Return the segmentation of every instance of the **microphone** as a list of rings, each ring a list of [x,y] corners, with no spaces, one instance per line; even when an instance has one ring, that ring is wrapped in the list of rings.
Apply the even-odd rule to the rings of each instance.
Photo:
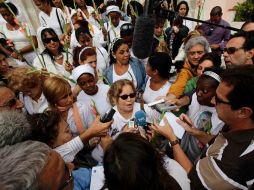
[[[112,107],[110,111],[109,109],[109,111],[105,113],[106,114],[102,116],[100,120],[103,124],[104,123],[108,122],[112,120],[114,115],[116,111],[115,111]]]
[[[136,112],[135,115],[135,124],[142,127],[146,130],[147,129],[146,114],[143,110],[140,110]]]
[[[12,145],[17,143],[22,142],[29,139],[31,135],[31,131],[32,129],[24,113],[16,112],[18,111],[1,111],[0,114],[0,136],[1,134],[0,148],[5,146],[6,145]]]
[[[155,24],[154,20],[150,18],[148,14],[149,0],[145,0],[145,9],[144,14],[138,17],[135,26],[134,31],[133,42],[132,46],[133,52],[136,57],[140,59],[144,59],[150,56],[152,49],[153,38],[154,28],[154,24]]]

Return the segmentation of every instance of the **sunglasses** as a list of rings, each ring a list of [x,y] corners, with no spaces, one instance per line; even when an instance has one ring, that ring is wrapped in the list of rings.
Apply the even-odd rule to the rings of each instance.
[[[15,98],[10,99],[8,102],[5,103],[1,106],[0,107],[10,107],[10,108],[15,106],[17,103],[17,99]]]
[[[59,41],[58,37],[53,37],[51,38],[47,38],[43,39],[43,42],[47,44],[51,42],[51,40],[54,42],[58,42]]]
[[[136,96],[136,93],[132,93],[128,95],[126,94],[119,96],[122,100],[126,100],[128,97],[133,98],[137,97]]]
[[[229,102],[224,101],[217,96],[217,93],[215,96],[215,103],[216,105],[220,103],[222,104],[226,104],[231,105],[231,103]]]
[[[223,51],[228,53],[229,54],[233,54],[237,51],[244,48],[240,47],[241,48],[230,47],[228,47],[230,48],[224,48],[224,50]]]

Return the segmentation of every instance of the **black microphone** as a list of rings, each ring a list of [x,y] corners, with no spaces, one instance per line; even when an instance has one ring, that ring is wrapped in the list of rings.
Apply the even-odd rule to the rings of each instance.
[[[116,111],[115,111],[112,107],[110,111],[109,109],[109,111],[105,113],[106,114],[102,116],[104,117],[101,117],[100,121],[103,123],[104,123],[108,122],[112,120],[114,115]]]
[[[144,59],[150,56],[152,49],[153,37],[155,21],[149,17],[148,13],[149,5],[149,0],[146,0],[145,3],[145,9],[144,14],[137,18],[137,19],[134,30],[133,42],[132,46],[133,52],[136,57],[140,59]]]

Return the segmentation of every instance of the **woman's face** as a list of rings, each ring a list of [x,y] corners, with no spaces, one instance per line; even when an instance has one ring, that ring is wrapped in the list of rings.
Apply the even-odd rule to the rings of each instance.
[[[88,47],[89,46],[93,46],[92,41],[92,39],[88,34],[82,33],[81,32],[78,38],[78,41],[82,47],[83,46]]]
[[[130,85],[126,85],[122,87],[122,91],[119,95],[119,96],[114,98],[114,100],[116,103],[117,107],[120,112],[131,113],[133,110],[133,108],[136,96],[133,95],[136,95],[135,91],[133,89]],[[127,99],[126,97],[127,94]]]
[[[153,72],[154,72],[152,69],[151,64],[150,66],[149,61],[146,66],[146,72],[148,76],[152,77],[153,76]]]
[[[214,79],[211,79],[203,78],[202,77],[198,80],[196,89],[197,99],[200,105],[204,105],[213,107],[214,106],[211,102],[212,98],[214,97],[216,92],[216,88],[214,86]]]
[[[94,77],[90,74],[83,74],[78,78],[77,82],[80,87],[86,94],[91,95],[95,95],[98,91],[98,86],[96,85],[96,81]]]
[[[80,65],[87,64],[88,64],[96,71],[97,62],[97,58],[96,55],[91,55],[93,56],[87,56],[86,60],[82,61],[81,61]]]
[[[208,68],[213,67],[213,62],[209,60],[204,60],[204,61],[200,63],[197,69],[197,74],[198,76],[202,75],[205,69]]]
[[[12,14],[8,9],[4,8],[0,8],[0,13],[7,23],[8,23],[12,25],[15,23],[14,20],[14,18]]]
[[[38,9],[44,12],[48,12],[51,8],[50,4],[48,4],[44,2],[43,2],[40,0],[33,0],[35,5],[39,8]]]
[[[24,95],[28,96],[32,99],[36,101],[40,98],[42,93],[42,89],[40,84],[37,84],[32,87],[23,88],[22,91]]]
[[[61,98],[57,101],[55,107],[56,105],[56,108],[60,111],[66,111],[70,108],[72,107],[74,100],[73,95],[71,89],[69,89],[69,91],[65,93],[62,97],[63,98]]]
[[[64,144],[65,143],[66,143],[72,139],[72,136],[71,131],[67,122],[63,119],[62,118],[58,124],[58,135],[54,143],[53,144],[53,148],[57,147]]]
[[[57,36],[54,36],[47,32],[44,34],[45,38],[44,40],[43,40],[45,48],[46,48],[51,52],[58,52],[59,44],[59,40]]]
[[[9,71],[9,65],[6,59],[6,56],[2,54],[0,54],[0,74],[4,75],[5,74]]]
[[[129,64],[130,53],[129,52],[129,48],[127,44],[121,44],[123,45],[119,46],[115,53],[113,51],[113,56],[116,60],[116,63],[119,63],[123,65],[128,64]]]
[[[185,4],[181,4],[178,11],[180,16],[186,16],[187,8]]]
[[[111,20],[112,25],[115,27],[117,27],[119,25],[120,19],[120,14],[117,12],[112,12],[108,14],[110,15],[109,16]]]
[[[197,44],[195,45],[191,48],[188,50],[187,55],[188,61],[192,64],[196,66],[200,63],[199,62],[200,58],[204,55],[205,51],[205,50],[204,46],[200,44]]]
[[[61,0],[52,0],[53,4],[58,8],[62,8],[63,6],[61,2]]]

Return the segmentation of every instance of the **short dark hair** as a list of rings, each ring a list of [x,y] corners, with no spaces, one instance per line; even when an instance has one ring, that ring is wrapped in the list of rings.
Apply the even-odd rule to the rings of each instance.
[[[164,79],[169,79],[173,74],[174,73],[170,73],[171,68],[173,64],[172,63],[171,57],[166,53],[164,52],[155,52],[150,56],[148,60],[148,64],[151,66],[152,70],[157,70],[159,74],[159,76],[163,78]]]
[[[248,51],[254,48],[254,31],[247,31],[249,32],[244,31],[240,31],[232,35],[231,36],[229,40],[233,39],[234,38],[241,37],[245,39],[244,43],[243,44],[243,49],[246,51]]]
[[[163,165],[164,163],[162,157],[156,149],[146,140],[139,135],[131,133],[121,133],[113,142],[110,147],[106,150],[103,163],[105,176],[105,186],[110,190],[118,190],[143,189],[160,190],[164,190],[173,189],[171,190],[181,189],[180,187],[173,177],[170,176],[166,170]]]
[[[251,108],[254,113],[254,103],[253,99],[254,95],[254,65],[239,65],[241,66],[237,66],[230,68],[226,69],[222,75],[222,82],[224,82],[229,85],[233,87],[233,89],[228,93],[227,97],[231,105],[232,109],[236,110],[241,108],[242,107],[247,107]],[[252,114],[251,118],[254,122],[254,114]]]
[[[28,120],[30,124],[33,128],[32,129],[32,140],[34,140],[42,142],[52,147],[58,135],[58,125],[61,119],[60,113],[55,111],[47,111],[43,113],[39,113],[31,115],[28,118]]]
[[[221,62],[222,64],[221,59],[221,58],[218,54],[211,52],[207,53],[206,53],[200,58],[199,63],[201,63],[206,60],[209,60],[213,63],[214,67],[221,67]]]
[[[9,2],[7,3],[3,3],[5,2],[1,3],[0,4],[0,8],[4,8],[8,10],[10,13],[10,9],[15,15],[15,16],[19,14],[17,7],[13,4]]]
[[[134,31],[134,28],[132,24],[130,23],[124,23],[120,28],[120,34],[121,38],[126,37],[124,36],[129,36],[133,35]]]
[[[213,7],[210,13],[210,16],[222,16],[222,8],[220,6],[216,6],[214,7]]]
[[[179,12],[180,7],[183,3],[186,7],[186,12],[185,16],[187,16],[189,11],[189,6],[187,2],[186,1],[182,1],[178,3],[176,8],[176,12]]]

